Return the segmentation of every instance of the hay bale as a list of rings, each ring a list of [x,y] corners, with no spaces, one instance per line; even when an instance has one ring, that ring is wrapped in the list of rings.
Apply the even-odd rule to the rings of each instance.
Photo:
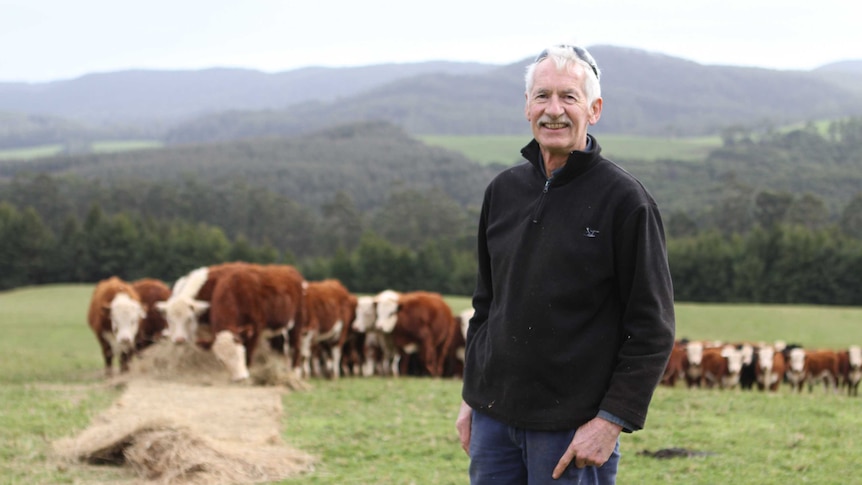
[[[54,450],[61,459],[67,462],[130,467],[139,478],[160,483],[189,485],[204,484],[252,483],[279,480],[312,471],[315,460],[312,456],[285,446],[280,437],[282,391],[274,387],[240,387],[227,385],[206,387],[160,381],[140,380],[130,382],[122,396],[107,410],[95,419],[91,425],[76,437],[61,439],[54,443]]]

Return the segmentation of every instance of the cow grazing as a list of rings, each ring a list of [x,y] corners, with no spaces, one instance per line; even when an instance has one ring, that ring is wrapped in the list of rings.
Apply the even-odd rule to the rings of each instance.
[[[416,291],[402,294],[397,300],[386,299],[378,302],[376,327],[397,351],[397,358],[393,360],[392,370],[400,372],[397,361],[412,354],[417,353],[424,369],[433,377],[442,376],[446,358],[455,332],[461,331],[457,327],[450,308],[439,293]]]
[[[197,336],[199,324],[209,324],[208,314],[214,287],[219,278],[233,270],[252,266],[248,263],[238,262],[231,262],[211,266],[198,268],[177,280],[173,286],[171,296],[165,302],[156,302],[156,307],[165,318],[167,325],[166,334],[170,341],[176,344],[182,344],[198,340]]]
[[[142,321],[136,336],[136,350],[140,351],[162,338],[164,330],[167,328],[167,323],[163,315],[156,307],[157,303],[166,301],[171,296],[171,290],[165,283],[160,280],[151,278],[145,278],[132,282],[132,286],[139,295],[141,303],[147,310],[146,316]]]
[[[119,355],[120,372],[127,372],[129,368],[129,361],[135,351],[135,340],[142,320],[146,315],[146,311],[140,300],[139,295],[131,285],[117,277],[112,277],[99,282],[94,289],[88,311],[87,319],[90,327],[94,333],[101,347],[105,364],[105,374],[109,377],[112,373],[112,363],[114,355]]]
[[[739,378],[742,365],[742,354],[740,350],[731,345],[726,345],[720,348],[708,348],[703,351],[701,362],[702,372],[702,379],[706,387],[713,388],[716,384],[722,389],[731,389],[735,387],[739,384]]]
[[[777,391],[783,379],[786,367],[784,354],[778,349],[772,346],[763,344],[758,347],[754,361],[755,373],[756,382],[759,390]]]
[[[275,334],[282,336],[291,335],[284,340],[289,342],[289,348],[284,351],[296,372],[299,359],[298,345],[300,334],[294,331],[296,323],[302,319],[304,278],[294,267],[286,265],[243,265],[227,271],[215,282],[209,309],[209,316],[211,331],[218,345],[212,347],[216,356],[227,368],[233,380],[241,380],[249,377],[248,367],[252,361],[259,339]],[[232,337],[236,349],[228,351],[229,346],[222,343]],[[203,342],[204,346],[214,344]]]
[[[854,345],[847,350],[838,353],[839,359],[839,373],[841,377],[841,383],[842,387],[847,387],[848,396],[858,396],[858,391],[860,380],[862,380],[862,347]]]
[[[342,348],[347,341],[351,325],[355,319],[357,300],[337,279],[328,279],[323,281],[307,283],[304,294],[304,308],[299,328],[300,338],[299,351],[303,376],[324,375],[338,379],[341,367]],[[322,360],[324,365],[324,373],[319,367]]]

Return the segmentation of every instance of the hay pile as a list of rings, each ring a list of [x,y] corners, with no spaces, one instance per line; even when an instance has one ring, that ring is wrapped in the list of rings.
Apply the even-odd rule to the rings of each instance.
[[[78,436],[62,439],[54,443],[54,451],[64,462],[97,465],[128,466],[143,483],[180,484],[184,485],[253,483],[278,480],[311,471],[315,460],[312,456],[284,445],[280,437],[282,410],[282,396],[286,390],[280,383],[296,388],[301,386],[283,366],[283,357],[273,354],[251,365],[253,379],[266,386],[230,384],[226,371],[211,353],[194,347],[160,344],[150,347],[132,366],[131,371],[120,378],[126,387],[121,397]]]
[[[214,353],[194,345],[176,345],[164,340],[147,348],[130,363],[130,373],[122,378],[132,378],[147,377],[158,380],[193,383],[204,385],[215,385],[229,382],[230,377],[225,367],[219,362]],[[283,386],[296,390],[308,390],[308,383],[298,378],[288,367],[284,356],[272,350],[265,341],[258,346],[254,356],[254,361],[249,369],[250,377],[248,384],[267,386]]]

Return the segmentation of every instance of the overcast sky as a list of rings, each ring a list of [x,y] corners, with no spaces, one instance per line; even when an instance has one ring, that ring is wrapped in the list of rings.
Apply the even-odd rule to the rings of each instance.
[[[395,0],[0,0],[0,82],[18,81],[35,82],[74,78],[87,73],[134,69],[196,69],[212,67],[243,67],[274,73],[309,66],[352,66],[396,62],[417,62],[433,60],[470,61],[503,64],[519,61],[554,43],[605,44],[657,52],[706,64],[740,65],[782,69],[810,69],[839,60],[862,59],[862,34],[855,0],[541,0],[525,2],[480,0],[434,0],[422,2]]]

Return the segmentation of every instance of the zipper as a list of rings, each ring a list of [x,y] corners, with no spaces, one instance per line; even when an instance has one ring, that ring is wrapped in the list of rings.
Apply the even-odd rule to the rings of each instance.
[[[532,217],[532,223],[538,223],[545,204],[546,197],[549,190],[551,179],[547,179],[542,190],[541,194]]]

